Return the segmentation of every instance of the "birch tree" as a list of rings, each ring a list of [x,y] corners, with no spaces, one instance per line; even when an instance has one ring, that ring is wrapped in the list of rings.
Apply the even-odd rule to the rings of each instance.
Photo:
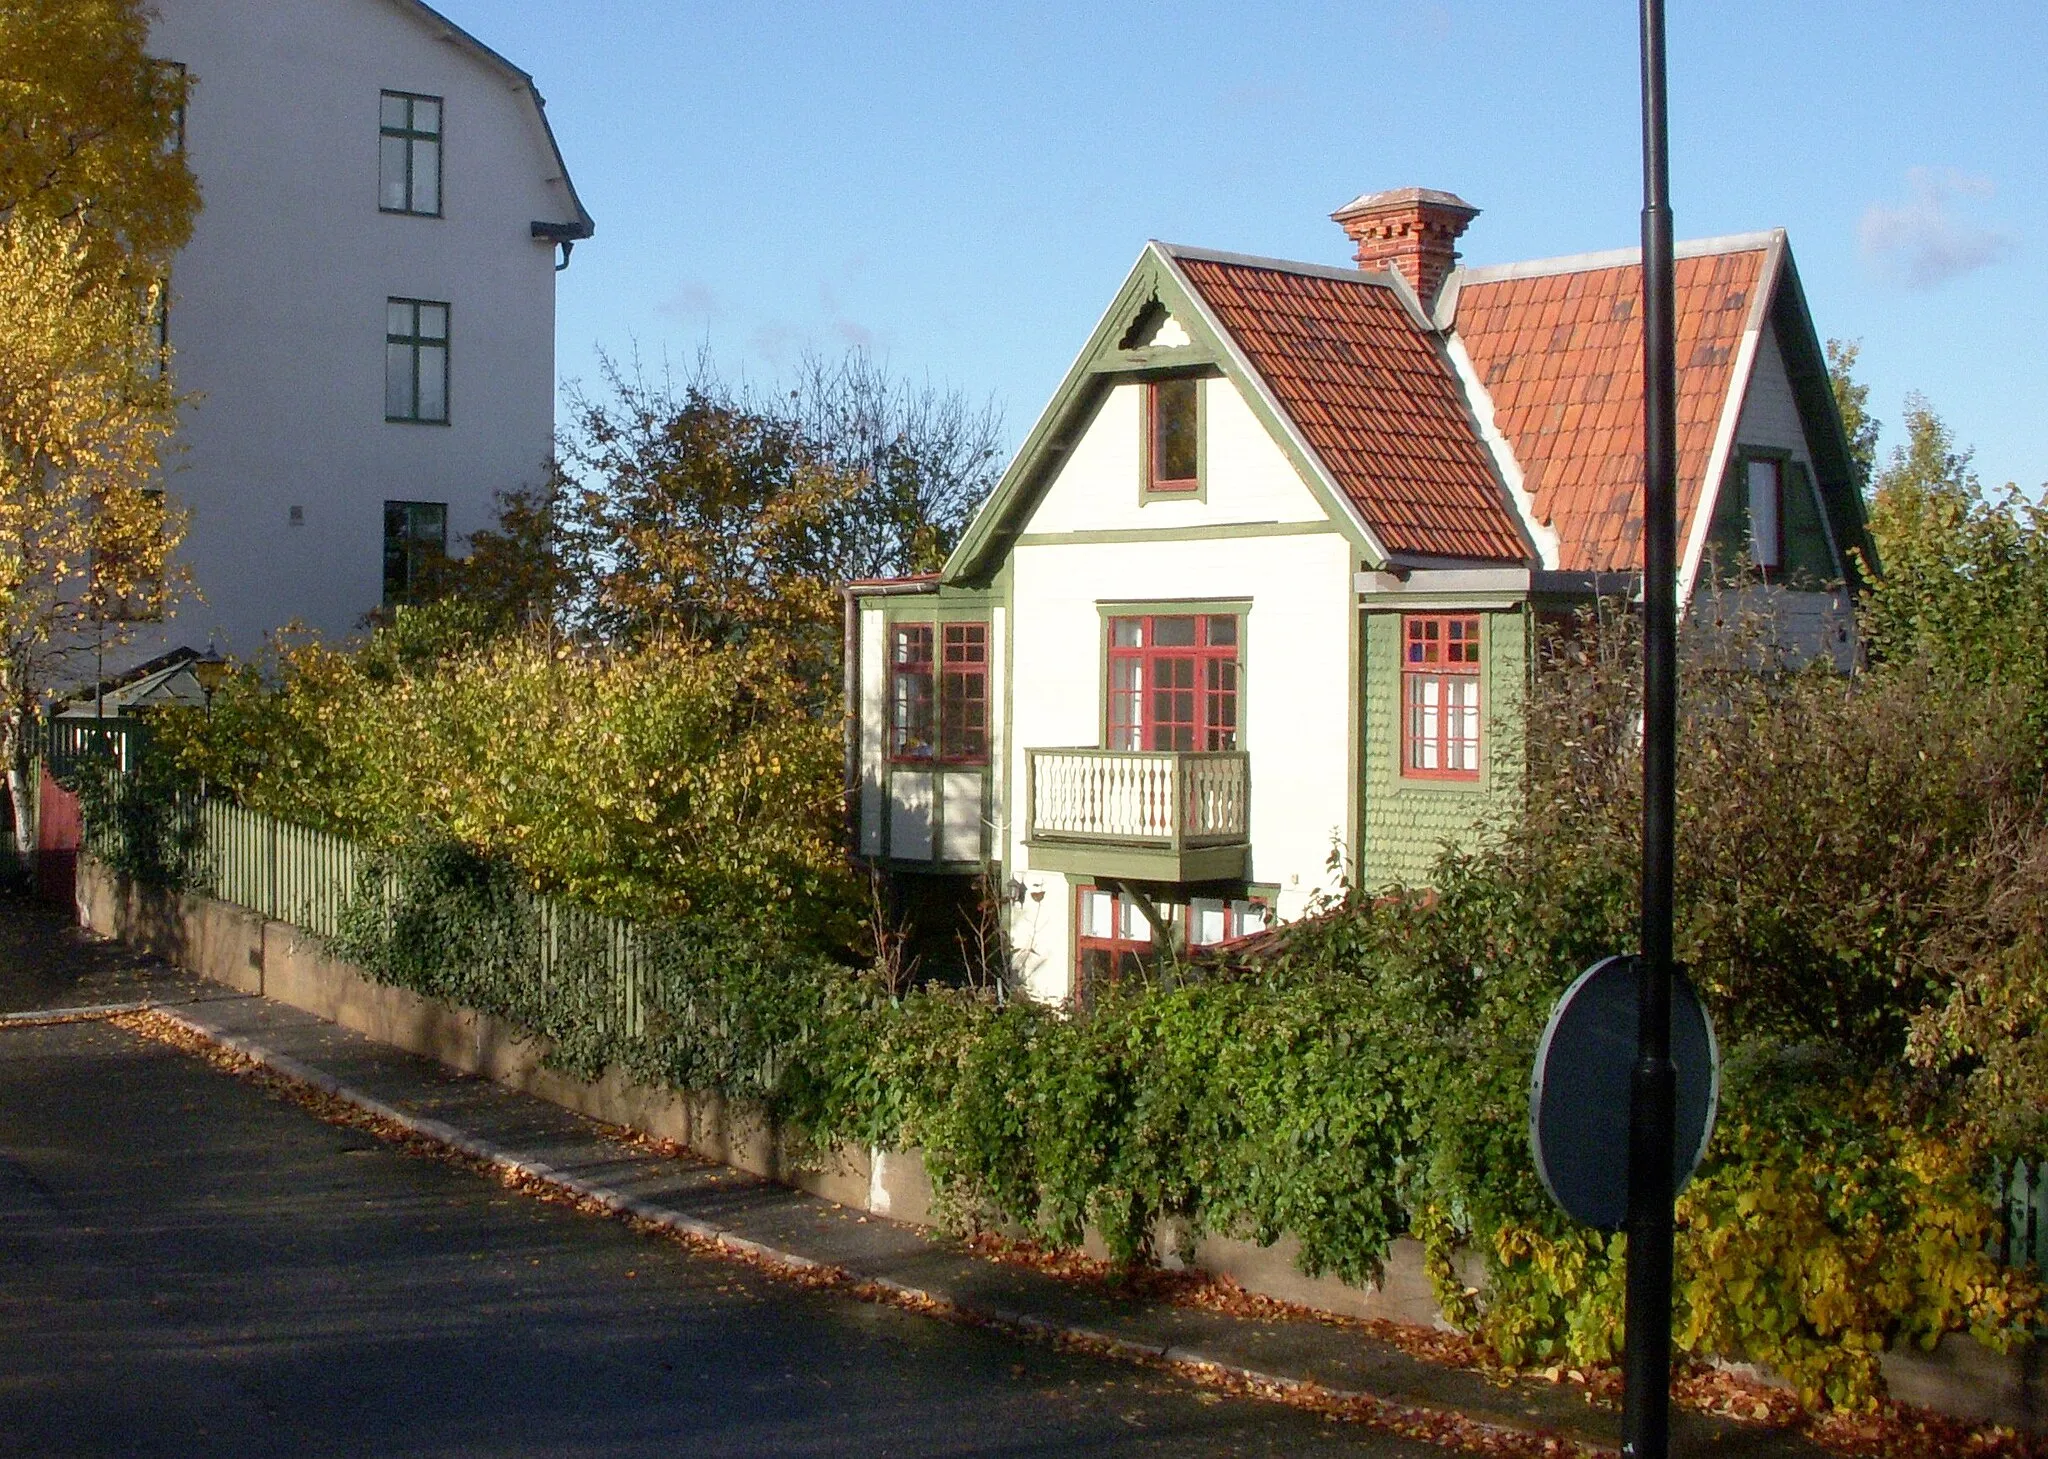
[[[125,642],[138,622],[160,616],[182,580],[169,563],[184,524],[161,490],[161,467],[176,430],[175,402],[164,359],[145,310],[153,301],[118,270],[97,263],[80,224],[28,220],[0,226],[0,760],[6,764],[19,850],[28,830],[27,776],[34,750],[31,731],[48,689],[79,673],[95,651]]]
[[[18,847],[27,833],[27,777],[34,749],[30,729],[46,695],[79,673],[88,654],[129,638],[135,623],[161,615],[183,579],[168,563],[182,532],[182,518],[163,493],[162,467],[178,425],[167,350],[156,334],[172,255],[189,237],[200,195],[183,153],[182,124],[189,79],[148,53],[149,12],[142,0],[0,0],[0,762],[6,766]]]

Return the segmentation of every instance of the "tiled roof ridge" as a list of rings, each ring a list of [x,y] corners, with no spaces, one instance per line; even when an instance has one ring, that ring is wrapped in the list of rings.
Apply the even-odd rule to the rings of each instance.
[[[1461,284],[1479,284],[1526,278],[1639,266],[1641,261],[1640,245],[1616,249],[1460,268],[1452,274],[1452,281]],[[1784,228],[1771,229],[1678,241],[1674,246],[1675,259],[1685,259],[1720,254],[1768,250],[1786,236]]]
[[[1369,270],[1354,265],[1327,265],[1154,241],[1154,245],[1170,258],[1213,263],[1399,290],[1398,275],[1392,268]]]

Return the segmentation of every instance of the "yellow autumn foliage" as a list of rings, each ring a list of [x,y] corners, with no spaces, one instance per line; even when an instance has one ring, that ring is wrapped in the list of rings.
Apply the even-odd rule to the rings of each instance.
[[[161,740],[189,769],[259,810],[382,845],[424,837],[452,840],[518,868],[529,885],[616,914],[643,917],[698,915],[742,923],[767,917],[829,945],[851,935],[853,904],[842,851],[838,723],[815,713],[771,647],[714,649],[682,642],[615,654],[570,648],[538,634],[461,642],[452,652],[422,652],[420,642],[462,625],[461,603],[405,609],[359,653],[303,643],[280,656],[275,686],[248,670],[216,695],[210,717],[192,714],[163,721]]]
[[[0,226],[0,748],[17,784],[26,726],[46,691],[82,671],[96,647],[122,642],[134,622],[160,615],[181,584],[169,558],[183,532],[183,519],[161,492],[161,468],[176,429],[176,403],[166,371],[166,357],[148,322],[152,295],[92,259],[87,231],[79,224],[18,218]]]

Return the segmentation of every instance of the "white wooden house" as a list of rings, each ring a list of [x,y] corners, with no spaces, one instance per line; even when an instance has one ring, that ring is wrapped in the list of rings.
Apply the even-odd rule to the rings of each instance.
[[[858,857],[894,878],[984,878],[1006,910],[1023,985],[1047,1000],[1081,995],[1171,938],[1202,946],[1299,916],[1344,876],[1363,886],[1422,879],[1442,845],[1466,835],[1513,761],[1514,709],[1539,611],[1629,585],[1640,567],[1641,347],[1636,251],[1460,270],[1453,245],[1477,211],[1448,193],[1411,189],[1362,197],[1333,215],[1356,243],[1356,267],[1326,267],[1149,243],[942,573],[848,588],[849,827]],[[1834,634],[1866,540],[1862,506],[1819,346],[1782,231],[1681,244],[1677,272],[1683,602],[1718,563],[1735,567],[1819,642]]]

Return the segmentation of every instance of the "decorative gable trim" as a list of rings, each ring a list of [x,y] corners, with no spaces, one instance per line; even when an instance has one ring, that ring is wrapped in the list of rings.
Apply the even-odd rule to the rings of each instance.
[[[990,496],[977,513],[941,573],[946,584],[980,583],[993,575],[1052,478],[1087,429],[1108,389],[1119,381],[1163,372],[1207,368],[1230,380],[1289,459],[1334,526],[1352,541],[1361,558],[1373,565],[1385,565],[1389,556],[1292,426],[1261,380],[1172,261],[1179,250],[1149,242]],[[1188,345],[1153,344],[1151,332],[1133,329],[1154,305],[1180,324],[1190,338]],[[1331,270],[1333,275],[1355,282],[1364,276],[1353,270]]]

